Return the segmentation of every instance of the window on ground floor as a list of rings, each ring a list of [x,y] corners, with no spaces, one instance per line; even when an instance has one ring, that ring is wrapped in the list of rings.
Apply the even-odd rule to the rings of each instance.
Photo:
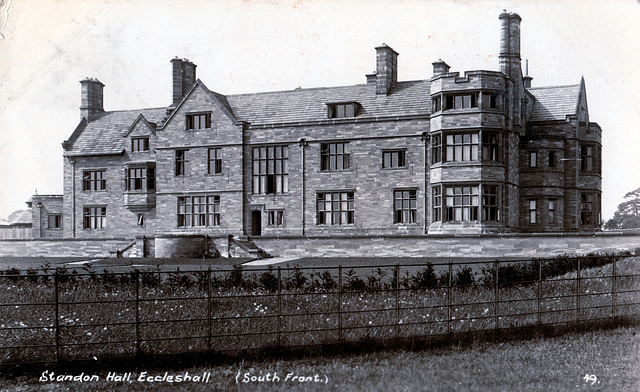
[[[62,215],[60,214],[49,214],[47,218],[48,223],[47,227],[50,229],[57,229],[61,228],[62,219]]]
[[[219,226],[221,221],[220,204],[220,195],[203,195],[201,196],[186,196],[178,197],[177,202],[177,207],[178,227],[206,227]]]
[[[93,207],[83,207],[83,229],[102,229],[106,228],[106,207],[102,206],[97,206]]]
[[[280,227],[284,227],[284,210],[268,210],[267,213],[268,222],[267,220],[267,226],[276,228]]]
[[[591,225],[595,224],[594,216],[594,212],[595,194],[583,192],[581,195],[581,225]]]
[[[432,220],[433,222],[437,221],[441,221],[442,217],[442,201],[441,186],[434,186],[432,189]]]
[[[394,190],[394,223],[409,224],[416,223],[417,209],[417,194],[416,190]]]
[[[556,221],[556,204],[557,204],[555,199],[549,199],[548,202],[548,223],[552,224],[557,222]]]
[[[529,199],[528,202],[528,211],[529,211],[528,215],[529,223],[532,224],[536,224],[537,222],[537,200],[535,199]]]
[[[494,185],[482,185],[482,192],[483,196],[482,199],[482,221],[498,221],[500,220],[498,204],[498,186]]]
[[[466,185],[464,186],[446,186],[446,210],[445,220],[450,221],[473,221],[478,220],[479,196],[479,185]]]
[[[354,192],[319,192],[317,195],[317,225],[339,225],[354,224],[355,220],[355,211]]]

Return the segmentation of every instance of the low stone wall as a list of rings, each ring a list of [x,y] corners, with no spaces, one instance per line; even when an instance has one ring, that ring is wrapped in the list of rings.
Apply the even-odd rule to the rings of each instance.
[[[113,239],[35,239],[13,240],[0,240],[0,257],[12,256],[31,257],[112,257],[114,251],[122,249],[131,244],[132,239],[117,238]]]
[[[640,234],[599,233],[588,235],[547,235],[543,234],[521,235],[485,235],[476,237],[424,236],[409,237],[343,238],[252,238],[255,244],[272,255],[286,257],[460,257],[544,257],[567,253],[580,254],[595,252],[633,250],[640,248]]]
[[[544,257],[567,253],[580,254],[595,252],[634,250],[640,248],[640,233],[598,233],[589,235],[567,234],[548,234],[486,235],[474,237],[428,236],[386,237],[303,237],[285,238],[251,237],[254,243],[272,256],[293,257]],[[109,239],[68,239],[0,240],[0,256],[47,257],[114,257],[116,251],[131,245],[133,239],[113,238]],[[226,258],[231,251],[228,236],[210,237],[204,235],[184,236],[157,235],[155,239],[150,237],[137,237],[135,246],[131,248],[135,255],[148,257],[165,257],[180,256],[201,257],[203,252],[217,253]]]

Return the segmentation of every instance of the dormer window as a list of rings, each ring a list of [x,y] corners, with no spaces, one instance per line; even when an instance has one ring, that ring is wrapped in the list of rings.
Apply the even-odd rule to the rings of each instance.
[[[149,151],[149,137],[132,137],[131,140],[131,151],[134,152],[142,152]]]
[[[355,117],[356,115],[359,104],[356,102],[347,102],[343,103],[331,103],[327,104],[328,110],[328,118],[348,118]]]
[[[186,114],[186,130],[195,130],[211,128],[211,113],[199,113],[195,114]]]

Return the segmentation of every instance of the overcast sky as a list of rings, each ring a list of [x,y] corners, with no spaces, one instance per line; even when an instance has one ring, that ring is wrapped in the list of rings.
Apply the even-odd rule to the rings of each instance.
[[[603,130],[603,215],[609,220],[626,192],[640,187],[640,58],[638,52],[640,32],[640,4],[635,0],[579,1],[417,1],[363,0],[330,1],[188,0],[73,1],[69,0],[6,0],[0,17],[0,105],[0,219],[17,209],[27,208],[24,204],[37,189],[38,194],[62,194],[62,142],[68,138],[80,120],[80,79],[93,76],[104,83],[104,108],[109,110],[163,107],[171,103],[171,58],[178,56],[197,63],[197,75],[211,90],[226,94],[365,83],[365,74],[375,71],[375,46],[386,43],[398,52],[398,80],[430,79],[433,61],[442,58],[456,71],[481,69],[498,70],[499,28],[498,16],[503,8],[522,16],[522,59],[529,59],[529,70],[534,86],[577,84],[584,75],[591,120],[599,123]]]

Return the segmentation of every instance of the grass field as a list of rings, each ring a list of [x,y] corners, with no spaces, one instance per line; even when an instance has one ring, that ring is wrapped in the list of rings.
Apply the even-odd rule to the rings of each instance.
[[[133,383],[106,382],[110,369],[85,373],[95,374],[101,379],[91,382],[38,382],[46,368],[37,368],[34,373],[11,378],[0,379],[0,391],[21,391],[36,390],[59,391],[162,391],[166,390],[187,391],[438,391],[599,391],[634,392],[640,390],[640,329],[636,327],[622,327],[612,330],[572,333],[559,337],[550,337],[521,340],[465,343],[453,346],[413,351],[404,349],[358,354],[291,359],[271,359],[184,368],[178,365],[167,369],[150,369],[143,366],[122,370],[132,372]],[[135,382],[144,370],[151,376],[163,376],[165,372],[175,375],[211,372],[209,384],[154,382]],[[298,376],[318,376],[329,383],[285,381],[287,374]],[[280,382],[242,382],[258,375],[263,375],[277,373]],[[82,368],[69,373],[62,372],[57,374],[80,375]]]

